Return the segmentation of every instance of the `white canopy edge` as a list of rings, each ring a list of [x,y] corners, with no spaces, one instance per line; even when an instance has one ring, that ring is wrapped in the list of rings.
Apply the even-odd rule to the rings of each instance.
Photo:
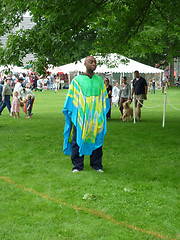
[[[28,73],[26,72],[30,70],[26,69],[22,68],[24,67],[13,66],[9,65],[7,66],[0,66],[0,72],[5,71],[9,69],[12,73]]]
[[[97,65],[97,67],[95,71],[97,73],[105,73],[109,72],[120,73],[132,73],[137,70],[141,73],[162,73],[165,71],[146,65],[141,63],[125,57],[120,55],[114,54],[109,54],[108,57],[104,58],[100,56],[96,56],[96,60],[99,61],[103,61],[103,59],[106,63],[108,58],[110,65],[112,61],[116,66],[117,67],[109,67],[107,62],[107,64],[105,64],[105,63],[100,66]],[[76,63],[75,62],[60,66],[60,67],[64,73],[68,73],[77,71],[80,72],[84,72],[85,70],[84,62],[85,58],[82,59]],[[129,61],[125,64],[121,62],[122,60],[126,60]]]

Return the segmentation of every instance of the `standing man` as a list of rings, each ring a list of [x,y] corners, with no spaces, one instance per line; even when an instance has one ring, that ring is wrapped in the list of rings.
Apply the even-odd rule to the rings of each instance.
[[[133,84],[131,92],[131,99],[133,99],[133,94],[135,91],[135,107],[137,107],[136,114],[136,119],[135,119],[137,122],[137,117],[139,117],[139,121],[141,121],[141,109],[143,105],[143,100],[147,100],[147,84],[146,80],[142,77],[140,76],[138,71],[135,71],[134,74],[135,79],[133,80]]]
[[[66,155],[71,155],[71,159],[73,164],[73,172],[78,172],[84,170],[84,155],[90,155],[90,164],[92,168],[99,172],[103,172],[102,159],[102,146],[103,142],[107,129],[106,115],[110,108],[108,97],[104,83],[101,77],[94,74],[96,67],[96,59],[92,56],[86,57],[84,64],[86,68],[85,74],[77,76],[73,79],[68,91],[63,110],[65,117],[64,140],[64,145],[63,150]]]
[[[6,83],[3,88],[2,95],[2,102],[3,102],[0,108],[0,116],[2,112],[5,107],[7,106],[7,107],[9,111],[10,114],[11,112],[11,106],[10,97],[12,94],[11,81],[12,81],[11,77],[7,77],[6,82]]]

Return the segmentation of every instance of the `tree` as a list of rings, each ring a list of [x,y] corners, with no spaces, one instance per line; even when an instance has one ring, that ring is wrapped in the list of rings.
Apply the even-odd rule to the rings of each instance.
[[[19,65],[22,64],[22,58],[28,53],[32,53],[36,56],[35,64],[42,71],[48,64],[59,65],[78,60],[90,54],[99,53],[105,54],[114,52],[145,60],[151,58],[151,65],[162,58],[172,55],[177,51],[173,50],[179,48],[179,36],[177,32],[179,29],[179,17],[178,12],[179,0],[170,1],[158,0],[154,1],[150,0],[92,0],[68,0],[64,1],[60,0],[36,0],[27,2],[20,0],[13,1],[11,0],[2,0],[0,23],[6,22],[6,28],[3,24],[3,32],[9,31],[20,22],[24,13],[29,10],[35,25],[32,29],[18,31],[16,34],[10,34],[6,47],[3,51],[3,56],[0,61]]]
[[[153,66],[157,63],[164,69],[170,62],[171,68],[171,85],[174,86],[174,68],[173,63],[175,57],[180,56],[180,38],[179,15],[178,11],[179,3],[175,1],[167,4],[167,0],[161,7],[157,6],[157,2],[156,0],[155,8],[149,16],[149,19],[145,25],[141,27],[140,31],[138,33],[135,37],[131,39],[129,50],[130,51],[125,53],[130,57],[135,57],[137,60]]]

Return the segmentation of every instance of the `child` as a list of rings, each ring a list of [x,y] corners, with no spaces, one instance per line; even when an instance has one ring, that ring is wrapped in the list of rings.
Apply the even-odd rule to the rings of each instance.
[[[15,90],[12,103],[11,108],[11,115],[15,117],[14,118],[16,117],[16,112],[17,114],[18,119],[20,116],[19,114],[20,110],[20,102],[18,98],[18,92],[16,91]]]
[[[27,102],[26,108],[27,110],[27,114],[26,118],[31,118],[32,104],[31,96],[32,98],[31,94],[28,94],[27,97],[28,101]]]

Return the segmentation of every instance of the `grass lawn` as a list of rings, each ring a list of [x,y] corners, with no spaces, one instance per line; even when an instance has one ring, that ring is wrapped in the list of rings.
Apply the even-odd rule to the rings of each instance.
[[[99,173],[91,169],[89,165],[89,157],[85,156],[85,168],[83,172],[71,173],[72,164],[69,156],[63,155],[63,138],[64,118],[62,111],[67,90],[62,90],[56,94],[50,91],[40,92],[35,93],[36,97],[34,106],[32,119],[26,119],[22,111],[20,120],[10,117],[6,108],[0,117],[0,190],[0,239],[7,240],[55,240],[59,239],[94,240],[111,240],[178,239],[179,231],[178,199],[179,187],[180,133],[180,111],[174,109],[169,105],[167,105],[165,128],[162,128],[163,104],[154,109],[142,107],[142,122],[123,122],[119,120],[120,116],[119,110],[113,106],[112,113],[112,119],[108,121],[108,128],[103,147],[103,157],[104,173]],[[167,90],[167,98],[175,107],[180,109],[180,88],[175,88]],[[159,90],[155,95],[148,95],[148,100],[144,102],[146,106],[155,106],[164,101],[164,97]]]

